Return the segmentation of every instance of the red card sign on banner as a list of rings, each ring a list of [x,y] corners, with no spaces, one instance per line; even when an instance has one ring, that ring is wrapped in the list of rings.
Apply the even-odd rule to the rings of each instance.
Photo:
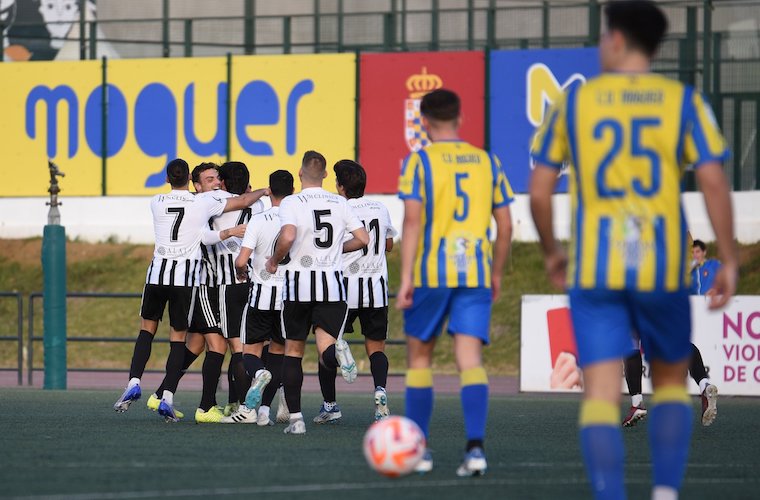
[[[429,140],[421,125],[419,108],[421,98],[426,94],[439,88],[446,88],[454,91],[461,97],[463,122],[460,134],[463,139],[482,148],[484,141],[484,54],[480,52],[438,52],[433,53],[377,54],[362,55],[360,61],[359,160],[367,172],[367,193],[396,193],[401,162],[406,155],[427,145]]]

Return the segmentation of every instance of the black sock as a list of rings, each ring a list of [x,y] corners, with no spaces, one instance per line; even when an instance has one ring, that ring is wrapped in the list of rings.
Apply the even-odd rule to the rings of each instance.
[[[327,402],[336,402],[336,388],[335,384],[337,372],[337,368],[329,368],[320,363],[318,366],[318,374],[319,382],[324,401]]]
[[[252,377],[249,377],[246,371],[243,360],[244,358],[242,352],[232,354],[231,363],[231,368],[233,372],[233,378],[238,399],[237,402],[244,403],[248,389],[250,388],[252,381]]]
[[[129,376],[130,379],[135,378],[141,378],[145,369],[145,367],[150,357],[152,346],[153,336],[147,330],[141,330],[135,343]]]
[[[255,355],[251,354],[243,354],[243,362],[246,372],[249,377],[253,379],[258,371],[265,368],[264,364],[261,358]]]
[[[228,403],[231,404],[237,402],[238,398],[236,385],[234,379],[234,371],[232,367],[233,363],[233,358],[231,357],[227,368],[228,388],[229,392],[228,399]]]
[[[703,379],[708,377],[706,369],[700,352],[698,348],[692,343],[692,349],[689,368],[689,372],[691,376],[697,384]]]
[[[224,355],[213,351],[207,351],[202,369],[203,389],[201,402],[199,407],[204,411],[208,411],[211,407],[216,405],[216,393],[224,359]]]
[[[370,363],[370,367],[375,387],[380,387],[385,388],[387,382],[387,378],[389,367],[389,362],[385,352],[379,351],[374,353],[369,357]]]
[[[325,366],[329,368],[339,368],[339,363],[337,360],[336,353],[335,344],[328,347],[322,354],[322,360]]]
[[[260,358],[265,365],[267,364],[267,357],[269,354],[269,345],[265,345],[263,348]]]
[[[266,367],[272,374],[272,379],[265,389],[262,396],[262,405],[270,406],[279,387],[282,382],[282,370],[284,354],[274,354],[270,352],[267,356]]]
[[[284,356],[283,363],[283,368],[282,375],[286,401],[291,414],[301,412],[301,392],[303,381],[303,376],[302,359],[297,357]]]
[[[165,390],[174,393],[176,392],[181,375],[184,358],[185,345],[183,341],[178,342],[172,341],[170,344],[170,351],[166,363]]]
[[[484,446],[483,440],[479,440],[475,439],[473,440],[468,440],[466,446],[466,452],[468,452],[472,449],[476,447],[480,447],[483,450]]]
[[[632,395],[641,394],[642,390],[642,372],[643,368],[641,352],[637,351],[633,354],[624,360],[624,372],[629,394]]]
[[[187,370],[198,357],[199,355],[195,354],[186,347],[185,347],[183,367],[180,376],[180,380]],[[166,378],[165,376],[160,385],[156,391],[155,394],[160,398],[166,385]]]

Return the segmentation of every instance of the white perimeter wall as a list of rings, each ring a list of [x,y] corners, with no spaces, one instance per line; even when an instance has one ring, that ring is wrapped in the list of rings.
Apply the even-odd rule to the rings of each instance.
[[[69,238],[95,242],[114,238],[119,242],[153,243],[153,232],[148,197],[112,197],[62,197],[63,204],[60,208],[62,222]],[[49,198],[0,198],[0,238],[24,238],[41,236],[47,217],[48,207],[44,204]],[[751,243],[760,241],[760,191],[732,192],[735,216],[735,232],[740,243]],[[683,197],[688,223],[693,237],[707,241],[714,241],[714,236],[707,217],[702,195],[698,193],[685,193]],[[537,237],[530,213],[527,195],[517,195],[515,203],[511,205],[515,241],[536,241]],[[555,217],[555,231],[560,239],[568,239],[570,227],[569,195],[554,195]],[[400,232],[403,215],[403,204],[395,195],[379,195],[370,197],[384,202],[389,209],[394,224]]]

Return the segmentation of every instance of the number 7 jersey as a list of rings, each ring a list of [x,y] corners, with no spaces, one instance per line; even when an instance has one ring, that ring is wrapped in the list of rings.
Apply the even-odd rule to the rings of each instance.
[[[534,138],[531,154],[535,162],[559,169],[563,163],[570,163],[570,189],[572,204],[572,242],[569,253],[568,288],[654,291],[673,291],[685,289],[688,283],[687,228],[680,198],[682,176],[687,164],[692,164],[695,169],[708,162],[724,160],[729,154],[709,105],[693,88],[655,74],[609,73],[591,80],[584,86],[575,86],[562,95],[547,113]]]

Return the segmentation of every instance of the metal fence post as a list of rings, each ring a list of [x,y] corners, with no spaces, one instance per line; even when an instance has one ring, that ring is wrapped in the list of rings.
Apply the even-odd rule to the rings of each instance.
[[[741,143],[742,115],[742,99],[734,94],[733,99],[733,184],[733,190],[737,191],[741,190],[742,172],[741,173],[742,153]]]
[[[314,53],[320,53],[321,49],[321,31],[320,8],[320,0],[314,0]]]
[[[408,50],[407,45],[407,17],[406,0],[401,0],[401,6],[402,10],[401,19],[401,44],[404,51]]]
[[[290,16],[283,16],[283,54],[291,54],[291,22],[292,20]]]
[[[438,50],[439,46],[439,21],[440,23],[439,0],[432,0],[431,23],[431,39],[430,48],[434,51]]]
[[[343,52],[344,32],[344,5],[343,0],[338,0],[338,14],[337,25],[338,47],[338,52]]]
[[[94,60],[97,59],[97,21],[92,20],[89,24],[89,48],[90,60]]]
[[[27,314],[28,318],[28,336],[27,359],[27,373],[28,385],[33,386],[33,373],[34,331],[34,298],[38,295],[33,293],[29,295],[28,312]]]
[[[170,13],[169,0],[162,0],[162,39],[163,57],[170,57],[169,32],[169,19]]]
[[[601,7],[598,0],[590,0],[589,7],[589,18],[588,22],[589,26],[589,46],[594,46],[598,45],[599,41],[600,29]]]
[[[186,19],[184,22],[184,57],[193,57],[193,29],[192,25],[193,21],[192,19]]]
[[[394,36],[395,28],[394,21],[392,13],[384,13],[383,16],[383,47],[384,51],[391,51],[395,43]]]
[[[0,62],[4,62],[4,49],[2,45],[4,41],[4,34],[5,26],[0,20]]]
[[[468,50],[474,50],[475,45],[474,42],[474,0],[468,0],[467,5],[467,44]]]
[[[546,0],[542,0],[542,12],[541,10],[542,17],[542,48],[549,48],[549,33],[550,27],[549,2]]]
[[[23,385],[23,300],[21,294],[17,292],[17,334],[18,338],[17,355],[18,377],[18,384],[19,386]]]
[[[250,55],[255,52],[255,13],[256,11],[255,0],[244,0],[244,50],[245,54]]]
[[[703,76],[702,90],[706,95],[711,96],[711,83],[710,79],[711,75],[711,60],[713,56],[711,53],[711,46],[710,42],[712,33],[712,24],[711,20],[712,16],[712,4],[711,0],[704,0],[703,5],[703,38],[702,42],[703,52],[702,56],[703,68],[702,78]]]
[[[486,24],[486,46],[488,49],[492,49],[496,48],[495,23],[496,23],[496,11],[495,4],[494,0],[489,0],[489,6],[487,11]]]
[[[80,60],[84,60],[87,58],[86,49],[86,40],[85,36],[86,26],[86,0],[79,0],[79,38]]]

